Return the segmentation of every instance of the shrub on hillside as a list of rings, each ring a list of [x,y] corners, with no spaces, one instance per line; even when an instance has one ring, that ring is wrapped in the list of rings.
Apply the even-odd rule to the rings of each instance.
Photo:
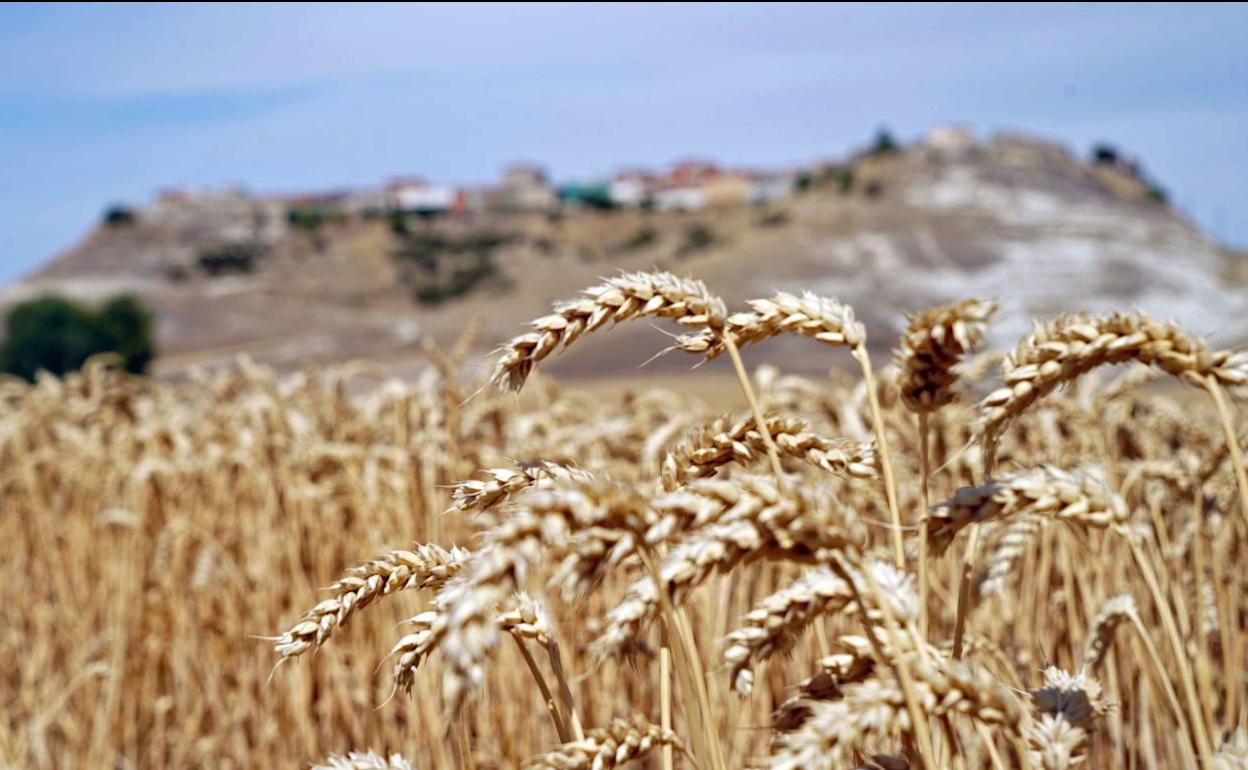
[[[236,243],[212,247],[201,251],[197,258],[197,264],[210,278],[233,273],[249,273],[254,271],[256,262],[263,248],[255,244]]]
[[[687,227],[684,234],[684,239],[678,250],[677,255],[682,257],[707,248],[716,242],[715,232],[707,225],[700,223],[694,223]]]
[[[788,213],[783,210],[768,210],[762,212],[756,220],[756,225],[763,228],[778,227],[788,224],[790,220]]]
[[[444,301],[465,295],[482,282],[499,275],[491,253],[476,253],[456,259],[447,277],[433,277],[418,283],[413,292],[414,298],[422,304],[436,305]]]
[[[1090,161],[1095,165],[1115,165],[1119,162],[1121,155],[1117,148],[1110,144],[1102,142],[1094,145],[1090,153]]]
[[[881,127],[877,131],[870,149],[868,152],[872,155],[885,155],[894,153],[899,150],[899,145],[890,130],[886,127]]]
[[[287,213],[288,223],[293,227],[312,232],[317,231],[322,225],[341,222],[345,219],[344,213],[335,209],[324,208],[317,206],[292,207]]]
[[[649,246],[655,243],[658,238],[658,232],[653,226],[646,224],[640,227],[617,246],[617,251],[626,252],[641,249]]]
[[[5,339],[0,348],[0,370],[31,381],[40,369],[59,375],[78,369],[91,355],[106,352],[118,352],[126,370],[136,373],[145,372],[155,352],[152,313],[134,297],[124,295],[113,298],[96,311],[59,296],[47,296],[23,302],[12,309],[7,318]]]
[[[103,222],[106,226],[113,227],[119,227],[131,225],[136,221],[136,215],[133,209],[122,205],[111,205],[104,213],[103,218]]]

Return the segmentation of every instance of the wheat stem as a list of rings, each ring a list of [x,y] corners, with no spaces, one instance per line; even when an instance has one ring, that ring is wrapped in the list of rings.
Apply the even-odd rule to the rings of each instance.
[[[713,770],[726,770],[710,712],[709,697],[695,644],[681,623],[664,583],[661,578],[649,549],[643,545],[639,547],[637,553],[655,584],[660,606],[660,614],[669,638],[676,637],[676,666],[682,676],[686,699],[691,699],[699,729],[694,731],[697,754],[708,758]]]
[[[660,726],[666,732],[671,732],[672,728],[671,675],[671,652],[668,645],[664,644],[660,651]],[[662,770],[673,770],[673,748],[669,742],[661,748]]]
[[[920,519],[918,588],[920,597],[920,617],[919,622],[922,635],[926,640],[928,633],[928,605],[929,557],[927,540],[928,536],[928,516],[930,507],[929,426],[929,416],[927,411],[920,411],[919,416],[919,435],[921,486],[920,485],[922,514]]]
[[[1174,617],[1168,602],[1164,596],[1149,556],[1144,551],[1138,539],[1127,534],[1126,539],[1159,614],[1172,649],[1172,653],[1178,665],[1192,731],[1196,741],[1196,748],[1202,766],[1208,767],[1212,748],[1197,699],[1194,679],[1187,658],[1187,652],[1184,646]]]
[[[1132,612],[1128,617],[1133,629],[1143,645],[1147,656],[1153,669],[1180,731],[1190,752],[1196,745],[1187,716],[1158,650],[1138,614]]]
[[[849,589],[853,595],[867,638],[880,660],[892,668],[898,680],[910,717],[922,764],[925,770],[938,770],[933,758],[933,745],[928,728],[927,717],[919,705],[913,676],[902,652],[904,648],[893,626],[893,612],[868,570],[860,571],[875,606],[882,608],[880,625],[895,656],[888,656],[882,648],[875,632],[875,626],[867,610],[868,606],[858,588],[851,569],[839,559],[832,559],[832,567],[848,585]]]
[[[556,729],[560,743],[567,743],[570,739],[567,728],[558,708],[553,694],[549,688],[536,662],[529,651],[523,638],[515,634],[510,634],[517,647],[541,693],[544,703],[551,717]]]
[[[888,444],[872,367],[866,345],[862,343],[852,347],[852,354],[861,367],[872,416],[873,430],[876,435],[880,459],[880,464],[892,526],[892,540],[895,564],[900,569],[905,567],[905,558],[902,526]]]
[[[552,635],[546,641],[545,648],[559,688],[564,708],[571,723],[572,734],[579,741],[583,741],[585,736],[573,696],[566,675],[558,643]]]
[[[727,332],[724,336],[724,343],[733,366],[736,377],[745,397],[766,447],[772,470],[779,484],[787,484],[780,462],[778,450],[773,440],[765,418],[754,392],[743,364],[738,347],[733,334]]]
[[[1212,373],[1204,376],[1204,383],[1214,402],[1225,437],[1233,466],[1239,495],[1241,515],[1248,533],[1248,476],[1231,418],[1230,412],[1217,379]]]
[[[969,611],[971,587],[981,526],[977,523],[971,526],[971,530],[964,553],[959,579],[959,584],[952,654],[955,659],[961,659],[963,652],[966,619]]]

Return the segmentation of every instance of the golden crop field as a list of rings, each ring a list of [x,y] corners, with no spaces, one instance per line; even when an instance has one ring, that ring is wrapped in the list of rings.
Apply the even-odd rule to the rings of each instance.
[[[464,376],[472,328],[453,350],[427,346],[432,366],[420,382],[399,382],[371,363],[281,375],[251,364],[178,382],[129,377],[97,358],[79,374],[0,385],[0,581],[0,765],[15,768],[612,768],[955,768],[1248,768],[1245,586],[1248,491],[1235,398],[1248,387],[1248,353],[1214,349],[1175,326],[1132,313],[1047,319],[1007,354],[979,350],[996,306],[973,299],[914,315],[892,361],[870,360],[865,331],[850,309],[829,298],[780,294],[733,313],[698,281],[642,272],[612,278],[561,305],[495,354],[491,384]],[[672,352],[739,375],[739,409],[718,415],[695,393],[659,389],[583,394],[533,375],[547,356],[570,345],[611,345],[610,325],[642,317],[676,322]],[[738,348],[799,334],[837,370],[821,381],[743,367]]]

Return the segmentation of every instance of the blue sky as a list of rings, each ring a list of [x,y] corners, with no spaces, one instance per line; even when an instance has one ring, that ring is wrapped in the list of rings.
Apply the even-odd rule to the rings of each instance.
[[[1248,6],[797,6],[544,6],[352,6],[10,5],[0,7],[0,282],[18,277],[78,240],[110,202],[143,203],[159,186],[243,184],[255,190],[295,190],[370,184],[400,172],[456,181],[490,180],[510,160],[540,160],[558,179],[605,173],[621,165],[660,164],[691,153],[740,164],[777,164],[837,155],[863,142],[881,124],[910,139],[939,122],[967,122],[981,131],[1022,128],[1058,139],[1082,153],[1097,139],[1110,140],[1139,157],[1185,210],[1222,240],[1248,247]]]

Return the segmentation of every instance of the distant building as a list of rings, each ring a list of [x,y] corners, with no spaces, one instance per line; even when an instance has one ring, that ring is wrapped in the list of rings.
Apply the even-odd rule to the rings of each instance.
[[[708,204],[708,185],[722,173],[718,166],[708,161],[692,159],[678,162],[662,177],[655,181],[652,198],[654,207],[662,211],[695,211],[705,208]],[[730,198],[737,194],[732,191],[738,183],[728,180],[718,191],[712,190],[717,201],[726,198]]]
[[[799,174],[795,172],[773,172],[752,174],[746,192],[746,202],[753,204],[764,204],[791,197],[797,193],[799,184]]]
[[[608,186],[608,194],[613,205],[625,208],[639,208],[653,202],[653,196],[657,184],[657,180],[654,175],[644,171],[631,170],[617,173],[612,179]]]
[[[670,185],[658,187],[653,196],[654,207],[661,211],[696,211],[705,208],[707,204],[706,190],[700,185]]]
[[[154,198],[154,207],[161,207],[198,206],[221,203],[228,204],[241,201],[246,201],[250,199],[249,193],[244,187],[236,185],[219,188],[173,187],[158,190]]]
[[[976,145],[976,138],[972,130],[968,127],[956,125],[939,125],[932,128],[923,139],[920,145],[921,151],[928,157],[934,159],[950,159],[954,160],[967,158],[974,150]]]
[[[548,211],[557,208],[559,204],[559,198],[555,190],[549,185],[545,171],[539,166],[528,164],[518,164],[509,167],[504,171],[502,183],[499,187],[486,191],[484,198],[487,209],[502,211]]]
[[[214,189],[198,188],[166,188],[158,191],[150,209],[143,213],[143,219],[154,225],[179,229],[196,237],[210,237],[223,241],[270,243],[281,237],[286,225],[286,203],[280,199],[252,197],[241,185]]]
[[[196,198],[196,191],[186,188],[164,188],[157,191],[154,197],[154,206],[167,208],[169,207],[184,206],[193,203]]]
[[[560,187],[558,191],[558,199],[565,207],[578,208],[608,209],[618,204],[612,199],[610,183],[590,181],[567,184]]]
[[[505,169],[503,175],[503,185],[507,187],[522,188],[526,187],[543,188],[549,187],[545,170],[541,166],[530,164],[514,164]]]
[[[451,186],[430,184],[419,177],[394,178],[386,185],[384,197],[388,208],[392,210],[410,213],[443,213],[455,210],[461,198],[460,191]]]
[[[673,166],[668,175],[668,180],[673,187],[685,187],[701,185],[721,173],[717,165],[709,161],[693,159],[689,159],[678,162]]]
[[[743,173],[730,172],[728,173],[717,173],[707,178],[701,185],[705,206],[716,208],[739,206],[747,202],[752,180],[750,175]]]

